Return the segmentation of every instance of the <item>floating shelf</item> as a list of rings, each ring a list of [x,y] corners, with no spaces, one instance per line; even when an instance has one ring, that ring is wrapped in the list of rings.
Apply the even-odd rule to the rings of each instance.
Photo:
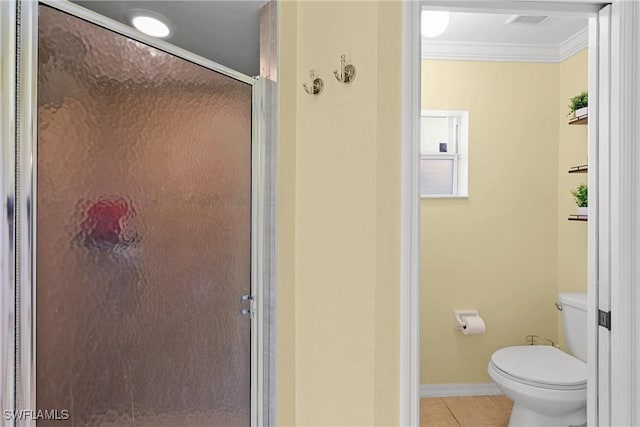
[[[588,165],[579,165],[581,166],[577,166],[571,167],[568,171],[568,173],[587,173],[588,171]]]
[[[586,215],[570,215],[568,218],[568,220],[573,221],[588,221],[588,216]]]
[[[577,117],[572,119],[569,121],[569,125],[584,125],[588,124],[588,116],[580,116],[582,117]]]

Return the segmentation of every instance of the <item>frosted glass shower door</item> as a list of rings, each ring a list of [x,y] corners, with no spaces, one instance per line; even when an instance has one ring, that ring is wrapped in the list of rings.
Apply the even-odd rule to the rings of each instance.
[[[251,424],[251,319],[240,313],[241,296],[251,293],[251,257],[252,85],[196,64],[48,6],[38,6],[38,83],[36,307],[36,400],[38,409],[68,409],[69,420],[38,421],[38,425],[73,426],[231,426]]]

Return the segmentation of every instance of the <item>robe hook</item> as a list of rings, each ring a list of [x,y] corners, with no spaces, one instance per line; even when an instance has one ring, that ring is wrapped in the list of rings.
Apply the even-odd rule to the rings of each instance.
[[[311,84],[309,85],[306,83],[303,84],[303,87],[307,94],[312,95],[317,95],[321,93],[323,89],[324,84],[321,78],[315,76],[315,71],[311,68],[310,73]]]
[[[339,74],[338,70],[334,70],[334,74],[337,80],[343,83],[350,83],[355,79],[356,75],[356,68],[351,64],[346,64],[346,56],[341,54],[341,71]]]

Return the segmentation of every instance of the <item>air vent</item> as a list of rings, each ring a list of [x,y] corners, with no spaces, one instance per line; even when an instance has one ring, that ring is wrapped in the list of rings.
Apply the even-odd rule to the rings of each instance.
[[[535,25],[539,25],[550,17],[547,16],[539,16],[517,15],[512,15],[506,20],[505,24],[516,24]]]

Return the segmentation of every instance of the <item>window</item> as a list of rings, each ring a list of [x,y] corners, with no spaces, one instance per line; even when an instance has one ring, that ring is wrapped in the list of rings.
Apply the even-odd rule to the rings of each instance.
[[[467,156],[468,134],[468,111],[423,110],[421,120],[421,147],[420,170],[420,191],[422,197],[468,197],[468,160]]]

